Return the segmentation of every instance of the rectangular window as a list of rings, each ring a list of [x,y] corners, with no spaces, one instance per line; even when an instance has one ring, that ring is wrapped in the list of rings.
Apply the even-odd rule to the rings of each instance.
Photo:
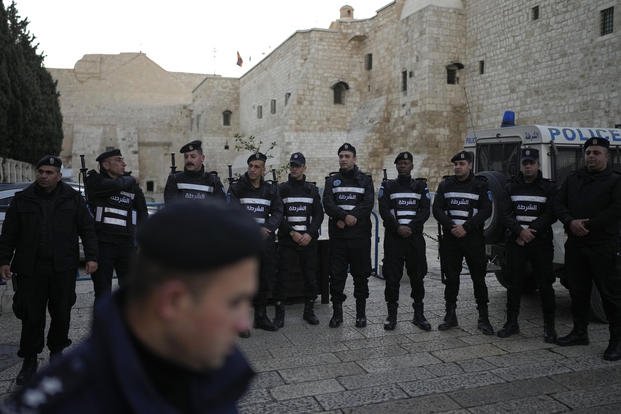
[[[457,75],[457,71],[456,69],[448,68],[447,66],[447,84],[457,84],[458,82]]]
[[[484,60],[480,60],[479,63],[479,72],[480,74],[484,74],[485,72],[485,64]]]
[[[613,25],[614,7],[611,7],[600,11],[600,32],[601,36],[609,34],[613,32]]]
[[[270,110],[271,114],[275,114],[276,112],[276,100],[274,99],[273,98],[270,102]]]
[[[230,126],[231,124],[231,116],[232,112],[228,110],[225,110],[222,115],[223,115],[223,126]]]
[[[291,94],[292,93],[289,92],[285,93],[284,105],[287,106],[288,103],[290,98]]]
[[[408,72],[406,71],[402,71],[401,75],[401,91],[403,92],[407,92],[408,84],[407,86]]]
[[[536,6],[531,9],[531,14],[532,20],[538,20],[539,18],[539,6]]]
[[[149,180],[149,181],[146,182],[146,191],[149,192],[153,192],[154,190],[154,181]]]
[[[373,57],[371,53],[369,53],[365,55],[365,69],[367,70],[371,70],[372,68],[373,61]]]
[[[260,119],[262,118],[262,105],[258,105],[257,108],[257,118]]]

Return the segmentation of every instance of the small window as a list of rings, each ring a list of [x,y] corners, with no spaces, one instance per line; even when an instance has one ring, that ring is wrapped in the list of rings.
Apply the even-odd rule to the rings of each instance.
[[[539,19],[539,6],[536,6],[531,9],[531,16],[533,21]]]
[[[231,124],[231,118],[232,112],[229,110],[225,110],[222,114],[223,126],[230,126]]]
[[[258,105],[257,108],[257,117],[258,119],[262,119],[262,105]]]
[[[453,85],[458,83],[457,72],[457,70],[452,68],[448,68],[447,66],[447,84],[451,84]]]
[[[614,7],[611,7],[600,11],[600,32],[601,36],[609,34],[613,32],[613,25]]]
[[[273,98],[270,102],[270,112],[271,114],[275,114],[276,112],[276,100],[274,99]]]
[[[484,74],[485,72],[485,62],[484,60],[480,60],[479,63],[479,72],[480,74]]]
[[[285,93],[284,104],[286,106],[287,106],[290,98],[291,94],[292,93],[289,92]]]
[[[146,191],[149,192],[154,192],[154,181],[150,180],[148,181],[146,181]]]
[[[196,116],[196,130],[199,131],[200,129],[200,122],[201,116],[200,114]]]
[[[348,84],[344,82],[340,81],[341,82],[338,82],[332,86],[333,92],[333,96],[334,104],[344,104],[345,94],[345,93],[349,88]]]
[[[407,86],[408,72],[406,71],[402,71],[401,74],[401,91],[403,92],[407,92],[408,84]]]
[[[365,68],[366,70],[370,70],[372,69],[373,59],[373,55],[370,53],[369,53],[365,55]]]

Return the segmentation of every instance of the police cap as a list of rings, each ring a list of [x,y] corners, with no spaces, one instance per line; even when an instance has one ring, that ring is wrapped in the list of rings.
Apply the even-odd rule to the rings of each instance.
[[[264,161],[264,163],[267,159],[267,156],[264,154],[260,152],[256,152],[248,157],[247,162],[247,164],[250,164],[250,162],[255,161]]]
[[[345,143],[339,147],[337,154],[339,154],[343,151],[347,151],[352,152],[356,157],[356,150],[354,146],[348,143]]]
[[[137,238],[139,254],[168,269],[191,272],[205,272],[237,262],[245,258],[258,255],[261,251],[262,241],[259,227],[252,218],[238,207],[228,205],[218,200],[196,202],[180,201],[166,206],[148,218],[138,231]]]
[[[473,160],[473,153],[468,151],[460,151],[452,157],[450,161],[453,163],[457,161],[461,161],[464,160],[470,162],[474,161]]]
[[[196,150],[202,151],[202,146],[201,148],[202,142],[199,140],[195,140],[188,143],[181,147],[180,151],[178,152],[183,153],[190,152]]]
[[[299,166],[305,165],[306,161],[304,155],[300,152],[296,152],[291,155],[290,160],[290,164],[296,165]]]
[[[118,149],[111,149],[100,154],[96,159],[97,162],[102,162],[106,159],[115,156],[121,156],[121,151]]]
[[[590,146],[600,146],[608,149],[610,145],[609,141],[606,139],[598,137],[593,137],[584,142],[584,150],[585,150]]]
[[[398,154],[394,162],[396,164],[401,160],[406,160],[413,161],[413,157],[411,153],[407,151],[406,151]]]
[[[523,148],[521,151],[521,161],[527,160],[534,161],[538,161],[539,157],[539,152],[537,149],[529,148]]]
[[[46,165],[55,167],[59,169],[62,167],[62,162],[60,158],[54,155],[46,155],[37,162],[36,167],[37,168]]]

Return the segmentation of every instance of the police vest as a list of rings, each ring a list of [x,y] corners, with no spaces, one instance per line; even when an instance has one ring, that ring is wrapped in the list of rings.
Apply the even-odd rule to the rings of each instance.
[[[352,183],[344,185],[341,179],[335,178],[332,183],[333,186],[332,191],[334,195],[335,204],[344,211],[352,211],[362,200],[365,192],[365,188]]]
[[[259,197],[244,197],[239,199],[240,204],[249,212],[258,224],[264,224],[269,217],[271,204],[271,199],[267,198]]]
[[[182,172],[175,175],[176,187],[180,198],[187,199],[197,199],[202,200],[214,195],[214,193],[217,189],[215,185],[218,181],[214,173],[204,173],[197,176],[196,174],[190,175]]]
[[[294,195],[284,191],[281,195],[284,208],[284,215],[285,219],[292,229],[299,232],[307,232],[311,222],[313,210],[312,209],[313,206],[312,189],[302,194]],[[302,188],[305,190],[313,184],[306,182]]]
[[[133,193],[125,191],[121,191],[104,200],[104,202],[94,206],[94,216],[96,225],[99,229],[104,231],[109,230],[110,233],[120,233],[129,235],[133,235],[135,227],[137,223],[137,211],[132,208],[133,202],[136,195]]]
[[[412,180],[409,186],[405,185],[401,185],[397,180],[390,180],[382,184],[389,199],[390,210],[391,214],[395,217],[399,225],[408,225],[415,218],[421,198],[427,195],[415,190],[415,181]]]
[[[545,196],[526,194],[520,194],[519,192],[510,196],[514,213],[517,221],[522,228],[528,228],[531,222],[533,222],[543,214],[545,205],[547,201],[547,197]]]
[[[456,225],[462,225],[470,218],[477,214],[478,210],[475,206],[478,202],[479,198],[479,194],[468,192],[460,192],[451,191],[444,193],[445,205],[445,213],[452,221]]]

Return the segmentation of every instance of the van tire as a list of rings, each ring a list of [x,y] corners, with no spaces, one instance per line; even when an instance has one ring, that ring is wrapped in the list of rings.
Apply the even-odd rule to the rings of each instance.
[[[494,171],[485,171],[475,174],[479,176],[486,178],[488,184],[488,188],[491,192],[492,198],[492,212],[489,218],[485,221],[484,228],[484,235],[486,244],[493,244],[498,243],[504,240],[505,229],[502,220],[502,212],[506,206],[507,200],[507,194],[505,188],[507,181],[507,177],[502,173]]]

